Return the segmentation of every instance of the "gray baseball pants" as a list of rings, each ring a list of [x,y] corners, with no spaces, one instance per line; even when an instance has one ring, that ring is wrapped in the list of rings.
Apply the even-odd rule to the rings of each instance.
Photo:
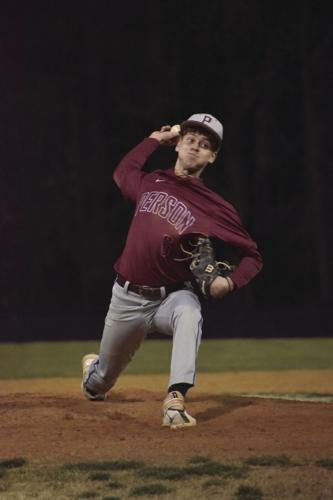
[[[168,387],[177,383],[195,384],[196,360],[201,340],[202,330],[202,319],[200,303],[195,293],[189,289],[178,290],[157,301],[148,300],[140,295],[127,290],[128,284],[122,287],[115,281],[112,293],[112,297],[106,319],[98,359],[92,364],[84,382],[88,390],[98,394],[104,394],[114,385],[117,379],[131,360],[147,334],[151,332],[159,332],[173,337],[171,362],[169,383]]]

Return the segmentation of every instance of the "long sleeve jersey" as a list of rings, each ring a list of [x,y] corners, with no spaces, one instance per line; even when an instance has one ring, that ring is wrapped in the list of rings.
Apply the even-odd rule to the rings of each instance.
[[[114,179],[124,197],[136,203],[135,213],[132,220],[123,252],[115,264],[115,270],[129,281],[140,285],[159,286],[187,281],[193,279],[188,261],[180,260],[180,243],[191,234],[200,234],[210,237],[216,237],[237,250],[240,256],[238,264],[230,277],[237,288],[244,286],[262,269],[262,259],[256,245],[243,226],[235,208],[222,197],[205,186],[201,178],[176,176],[174,169],[158,170],[148,174],[142,170],[148,159],[160,144],[156,139],[146,138],[125,156],[115,170]]]

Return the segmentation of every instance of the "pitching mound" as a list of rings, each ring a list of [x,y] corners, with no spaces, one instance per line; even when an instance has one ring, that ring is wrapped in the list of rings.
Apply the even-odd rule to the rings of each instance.
[[[88,402],[79,393],[37,393],[1,394],[0,399],[0,428],[1,458],[24,457],[32,462],[55,463],[74,462],[86,460],[141,459],[147,462],[183,463],[186,458],[196,455],[207,456],[224,461],[256,455],[286,455],[297,458],[326,458],[333,453],[333,404],[210,394],[189,397],[187,406],[191,414],[197,418],[198,424],[195,428],[173,431],[161,427],[161,402],[165,394],[161,392],[128,389],[123,391],[113,391],[106,402]]]

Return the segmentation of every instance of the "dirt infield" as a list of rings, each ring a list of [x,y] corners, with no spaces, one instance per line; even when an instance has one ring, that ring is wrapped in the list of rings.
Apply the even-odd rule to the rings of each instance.
[[[183,463],[188,456],[201,455],[226,461],[256,455],[287,455],[294,458],[310,459],[333,457],[333,404],[246,397],[214,391],[205,393],[194,390],[188,399],[188,408],[198,421],[198,426],[190,429],[173,431],[161,427],[161,403],[165,392],[150,389],[147,377],[144,390],[135,387],[134,378],[126,380],[125,375],[117,390],[111,392],[109,399],[105,402],[90,402],[85,400],[77,389],[79,380],[67,380],[57,379],[56,389],[54,380],[49,381],[49,391],[47,391],[47,379],[42,382],[30,380],[16,382],[16,391],[13,381],[1,381],[0,400],[0,438],[2,458],[23,457],[34,463],[60,463],[86,460],[121,459],[141,459],[147,462]],[[150,376],[149,380],[156,385],[156,377]],[[135,377],[136,385],[143,381]]]

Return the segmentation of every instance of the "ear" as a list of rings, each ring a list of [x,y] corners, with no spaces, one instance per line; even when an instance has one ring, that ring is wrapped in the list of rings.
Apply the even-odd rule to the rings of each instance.
[[[178,139],[175,149],[176,152],[179,152],[179,147],[182,141],[182,137],[181,135]]]
[[[211,152],[211,157],[208,161],[208,163],[212,163],[211,164],[215,162],[217,156],[217,152]]]

